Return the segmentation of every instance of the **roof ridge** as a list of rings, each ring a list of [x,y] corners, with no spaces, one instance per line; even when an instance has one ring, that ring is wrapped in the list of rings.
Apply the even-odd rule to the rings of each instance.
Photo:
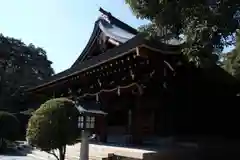
[[[138,34],[138,31],[125,23],[114,17],[111,13],[104,10],[105,9],[100,8],[99,10],[103,15],[101,16],[95,21],[93,30],[89,39],[87,43],[79,56],[76,61],[72,64],[70,68],[77,66],[77,64],[81,62],[84,58],[90,49],[92,44],[94,43],[96,36],[98,36],[99,32],[98,33],[99,28],[99,24],[101,21],[105,21],[110,24],[113,24],[122,29],[125,30],[130,33],[136,35]]]
[[[115,24],[121,28],[130,32],[130,33],[137,34],[138,34],[138,33],[137,29],[134,28],[120,20],[112,15],[111,12],[109,12],[100,7],[99,11],[104,15],[105,15],[110,22],[111,23]]]

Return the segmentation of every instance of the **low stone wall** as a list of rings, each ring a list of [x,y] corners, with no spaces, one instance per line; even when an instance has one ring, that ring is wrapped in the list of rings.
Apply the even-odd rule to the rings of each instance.
[[[160,151],[156,153],[147,153],[143,155],[143,160],[196,160],[197,158],[197,156],[196,151],[192,150],[162,150],[164,151]]]
[[[141,157],[136,158],[135,156],[131,156],[131,154],[128,155],[130,156],[124,156],[120,153],[110,154],[109,153],[107,158],[103,158],[103,160],[193,160],[197,159],[197,152],[193,150],[163,150],[156,153],[143,153],[143,156]]]
[[[101,159],[104,160],[140,160],[142,159],[127,157],[113,154],[109,154],[108,157]]]
[[[236,159],[240,159],[240,141],[235,140],[233,141],[228,141],[214,140],[214,142],[213,138],[205,140],[198,141],[198,143],[188,142],[184,142],[178,143],[174,145],[161,145],[159,149],[154,150],[150,150],[122,147],[111,146],[101,145],[90,145],[92,150],[98,153],[104,154],[104,160],[109,160],[107,159],[114,160],[211,160],[215,159],[220,160]]]

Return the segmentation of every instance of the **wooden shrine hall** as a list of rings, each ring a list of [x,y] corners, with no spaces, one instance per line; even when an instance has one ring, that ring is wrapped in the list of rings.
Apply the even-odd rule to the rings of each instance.
[[[184,57],[181,53],[181,44],[174,45],[148,39],[146,35],[129,26],[102,9],[99,10],[103,13],[95,23],[93,31],[87,44],[78,58],[70,68],[53,76],[49,79],[40,82],[39,85],[30,87],[27,91],[29,97],[28,102],[35,108],[39,107],[41,103],[53,97],[68,97],[74,100],[82,103],[87,102],[94,102],[102,110],[108,114],[104,117],[97,117],[95,131],[100,137],[100,141],[112,143],[114,139],[120,139],[126,143],[144,143],[145,139],[151,139],[152,137],[171,136],[218,135],[222,135],[226,136],[225,131],[230,132],[232,126],[235,121],[235,116],[229,119],[222,120],[222,116],[232,115],[234,113],[226,111],[224,104],[227,97],[235,97],[239,91],[239,82],[214,63],[206,68],[198,68],[186,61]]]

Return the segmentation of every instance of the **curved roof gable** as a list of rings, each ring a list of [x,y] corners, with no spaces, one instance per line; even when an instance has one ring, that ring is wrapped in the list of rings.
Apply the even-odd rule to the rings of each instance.
[[[79,64],[85,60],[87,56],[92,54],[94,51],[94,46],[98,45],[97,42],[97,41],[102,33],[107,37],[114,40],[115,41],[120,44],[124,43],[138,34],[138,31],[111,15],[112,14],[100,8],[100,10],[98,11],[102,12],[103,15],[100,17],[98,19],[95,23],[93,31],[89,40],[86,46],[78,58],[74,63],[71,68],[74,68]]]

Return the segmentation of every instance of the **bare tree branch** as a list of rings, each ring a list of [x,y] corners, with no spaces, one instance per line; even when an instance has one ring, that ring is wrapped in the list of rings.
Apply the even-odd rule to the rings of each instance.
[[[50,154],[51,154],[58,160],[60,160],[56,153],[55,153],[53,149],[51,153],[51,151],[46,152]]]

